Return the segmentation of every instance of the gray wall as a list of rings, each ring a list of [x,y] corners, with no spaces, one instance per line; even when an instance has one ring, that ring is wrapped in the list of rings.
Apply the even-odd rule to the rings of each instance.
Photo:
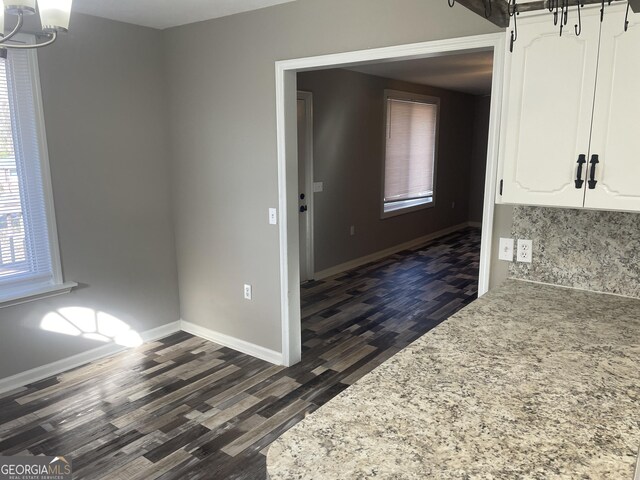
[[[513,238],[533,240],[533,264],[509,263],[510,275],[515,278],[559,285],[563,286],[640,298],[640,243],[639,214],[632,213],[529,207],[515,207],[513,218]]]
[[[320,271],[340,264],[467,221],[471,180],[469,176],[472,153],[475,101],[473,96],[446,90],[402,82],[340,69],[298,73],[298,89],[313,92],[314,132],[314,180],[324,182],[324,192],[315,194],[314,233],[316,271]],[[384,89],[392,89],[439,97],[441,102],[435,207],[385,219],[380,218],[384,150],[383,131],[385,102]],[[356,226],[356,235],[350,236],[350,225]]]
[[[469,220],[473,222],[482,222],[483,214],[485,181],[487,158],[491,96],[476,96],[475,103],[472,152],[469,170],[470,174],[468,213]]]
[[[170,204],[167,106],[163,70],[162,32],[77,14],[72,17],[72,30],[54,45],[38,52],[56,211],[65,279],[81,283],[82,287],[73,293],[0,310],[0,378],[103,345],[97,342],[41,331],[39,325],[44,315],[61,307],[78,306],[106,312],[129,324],[139,332],[179,320],[177,275]]]
[[[267,208],[278,205],[274,61],[278,60],[501,31],[486,20],[458,5],[452,9],[443,1],[419,0],[300,0],[288,4],[172,29],[165,32],[174,172],[175,219],[182,318],[206,327],[277,351],[281,349],[278,227],[267,225]],[[254,284],[254,300],[249,302],[242,299],[243,283]]]

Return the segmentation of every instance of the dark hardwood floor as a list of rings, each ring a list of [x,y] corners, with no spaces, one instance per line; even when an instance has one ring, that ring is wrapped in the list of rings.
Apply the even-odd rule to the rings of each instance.
[[[480,233],[473,228],[435,240],[423,248],[404,252],[329,279],[305,284],[302,288],[303,314],[303,362],[290,368],[277,367],[182,332],[0,396],[0,455],[62,455],[72,459],[76,479],[265,479],[265,450],[275,438],[420,336],[475,299],[477,291]]]

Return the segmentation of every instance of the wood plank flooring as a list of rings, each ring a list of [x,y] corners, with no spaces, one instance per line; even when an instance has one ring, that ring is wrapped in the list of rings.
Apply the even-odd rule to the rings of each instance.
[[[480,236],[477,229],[467,229],[436,240],[422,248],[401,253],[326,280],[307,283],[302,286],[303,330],[303,362],[290,368],[277,367],[182,332],[0,396],[0,455],[62,455],[72,459],[76,479],[265,479],[265,453],[270,443],[290,427],[439,323],[476,298]]]

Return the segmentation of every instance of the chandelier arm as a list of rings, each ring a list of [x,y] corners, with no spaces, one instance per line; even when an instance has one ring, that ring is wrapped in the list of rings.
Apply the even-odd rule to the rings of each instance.
[[[56,41],[58,35],[56,31],[45,34],[50,38],[46,41],[41,43],[31,44],[1,44],[0,48],[13,49],[34,49],[50,45]]]
[[[7,41],[16,35],[20,30],[23,26],[24,21],[24,17],[23,12],[19,11],[17,15],[18,15],[18,20],[16,25],[14,29],[9,33],[5,35],[0,38],[0,44],[1,44]]]

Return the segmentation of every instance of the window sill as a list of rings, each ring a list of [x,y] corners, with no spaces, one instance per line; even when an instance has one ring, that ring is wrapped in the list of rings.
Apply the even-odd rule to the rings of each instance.
[[[426,198],[402,201],[385,204],[383,206],[383,211],[381,217],[383,219],[409,213],[428,208],[434,207],[434,197],[426,197]]]
[[[7,295],[0,296],[0,308],[4,308],[21,304],[45,298],[70,293],[78,284],[74,282],[66,282],[66,283],[55,285],[50,285],[33,289],[25,290]]]

